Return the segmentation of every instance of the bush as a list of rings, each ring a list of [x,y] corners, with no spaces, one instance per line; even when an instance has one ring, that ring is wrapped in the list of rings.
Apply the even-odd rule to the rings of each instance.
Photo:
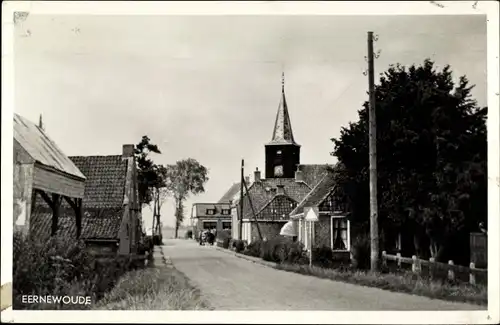
[[[223,248],[228,249],[231,241],[231,231],[229,230],[223,230],[219,232],[217,232],[217,242],[221,242],[222,249]]]
[[[13,309],[37,309],[90,308],[86,305],[22,304],[21,297],[28,294],[41,295],[56,295],[60,296],[69,295],[74,295],[90,296],[94,302],[100,299],[108,290],[112,288],[118,278],[130,269],[140,265],[138,261],[132,261],[127,257],[100,259],[94,258],[85,248],[84,241],[70,241],[55,237],[45,241],[40,241],[25,236],[21,233],[15,232],[13,240]]]
[[[302,259],[303,253],[303,248],[302,244],[298,242],[294,242],[290,239],[285,237],[275,237],[271,239],[263,242],[262,242],[260,250],[260,257],[265,260],[270,262],[281,263],[285,262],[290,263],[298,263]]]
[[[263,245],[263,241],[259,240],[254,240],[256,241],[252,241],[246,248],[243,253],[246,255],[256,257],[261,257],[261,246]]]
[[[240,253],[244,251],[246,246],[246,242],[238,239],[233,241],[233,246],[236,252],[239,253]]]
[[[352,245],[353,266],[358,269],[370,269],[370,254],[371,256],[370,236],[367,234],[360,234],[354,238]]]
[[[229,249],[230,239],[231,238],[225,238],[224,240],[223,238],[222,247],[225,249]]]
[[[323,247],[313,248],[312,253],[313,251],[313,254],[312,259],[313,257],[313,264],[317,266],[325,268],[329,268],[333,266],[334,262],[333,256],[333,252],[331,248],[326,246],[322,246]]]
[[[185,234],[185,238],[188,239],[192,239],[193,237],[193,231],[191,230],[187,230],[187,232]]]

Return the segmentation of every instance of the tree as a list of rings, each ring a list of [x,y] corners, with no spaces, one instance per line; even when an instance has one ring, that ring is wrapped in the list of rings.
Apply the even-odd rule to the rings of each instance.
[[[150,204],[153,199],[153,189],[158,187],[162,181],[158,173],[158,167],[149,157],[150,153],[162,154],[157,145],[153,144],[148,136],[143,136],[140,142],[135,147],[135,155],[137,163],[138,173],[138,182],[139,198],[141,205]]]
[[[178,161],[173,165],[168,165],[166,168],[166,188],[170,195],[174,196],[175,204],[175,215],[176,219],[175,232],[175,239],[178,235],[178,230],[184,219],[184,208],[183,203],[191,194],[195,195],[205,192],[204,186],[208,179],[208,170],[196,160],[191,158],[182,160]]]
[[[378,183],[379,189],[379,226],[386,233],[398,232],[405,228],[412,230],[416,254],[423,256],[427,255],[442,260],[452,256],[462,256],[464,252],[456,252],[446,243],[457,243],[455,239],[475,229],[481,221],[486,222],[487,193],[486,184],[486,118],[487,108],[478,107],[470,94],[472,88],[464,75],[456,86],[452,79],[452,74],[449,65],[436,72],[433,61],[425,60],[422,66],[405,68],[400,65],[392,66],[384,73],[375,89],[377,118]],[[351,208],[353,223],[368,222],[369,212],[368,161],[368,102],[364,102],[362,110],[358,111],[359,121],[341,129],[340,138],[331,140],[335,143],[332,155],[336,156],[344,169],[343,176],[339,180],[339,188]],[[460,238],[459,242],[466,247],[469,239]]]

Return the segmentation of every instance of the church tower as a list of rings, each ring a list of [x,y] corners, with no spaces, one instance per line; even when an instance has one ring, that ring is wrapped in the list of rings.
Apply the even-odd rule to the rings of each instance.
[[[271,141],[265,145],[265,174],[266,178],[294,178],[297,167],[300,163],[300,145],[296,143],[294,139],[289,115],[284,90],[284,74],[282,74],[282,91],[281,98],[275,122]]]

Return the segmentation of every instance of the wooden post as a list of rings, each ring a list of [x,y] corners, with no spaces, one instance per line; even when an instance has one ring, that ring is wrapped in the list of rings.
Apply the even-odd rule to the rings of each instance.
[[[431,279],[434,279],[435,275],[435,259],[436,258],[433,257],[429,258],[429,275]]]
[[[455,279],[455,273],[453,269],[449,269],[448,272],[448,279],[452,281],[456,280]],[[449,260],[448,264],[451,266],[455,265],[453,264],[455,263],[451,260]]]
[[[475,265],[472,261],[470,264],[470,271],[469,280],[470,284],[475,285],[476,283],[476,277],[474,272],[475,266]]]
[[[397,253],[396,256],[397,254],[397,264],[398,268],[401,268],[401,253]]]
[[[245,183],[244,172],[244,161],[242,158],[241,165],[241,173],[240,192],[240,204],[239,209],[240,207],[239,220],[239,226],[238,239],[241,240],[242,238],[243,218],[243,191]]]
[[[418,271],[418,259],[416,255],[413,255],[412,258],[413,262],[412,263],[412,272],[414,273],[418,273],[419,269]]]
[[[368,64],[369,86],[369,166],[370,200],[370,226],[371,248],[371,271],[378,271],[379,265],[379,244],[378,221],[377,183],[377,164],[376,141],[377,134],[376,129],[375,91],[374,82],[374,64],[373,41],[373,32],[368,32]]]
[[[309,221],[309,239],[310,239],[309,243],[310,249],[309,260],[309,264],[310,268],[312,266],[312,262],[313,258],[312,257],[313,245],[312,241],[313,233],[312,227],[313,223],[312,221]]]
[[[60,212],[60,203],[61,203],[59,194],[52,194],[52,209],[53,213],[52,222],[52,236],[55,236],[57,232]]]
[[[382,254],[382,263],[383,267],[387,267],[387,258],[386,258],[387,256],[386,251],[383,251]]]
[[[76,216],[77,236],[78,240],[80,238],[82,230],[82,226],[83,208],[83,199],[77,199],[76,201],[77,205]]]
[[[256,212],[255,211],[252,200],[251,199],[246,182],[244,184],[245,188],[249,201],[249,202],[252,212],[257,229],[260,240],[264,239],[263,238],[258,221]]]

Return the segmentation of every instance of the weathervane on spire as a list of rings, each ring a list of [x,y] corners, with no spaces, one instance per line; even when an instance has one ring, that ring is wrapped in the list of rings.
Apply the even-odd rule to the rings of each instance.
[[[39,119],[39,125],[38,125],[40,129],[44,131],[45,130],[42,119],[42,114],[40,114]]]
[[[282,93],[284,93],[284,84],[285,82],[284,71],[282,71]]]

